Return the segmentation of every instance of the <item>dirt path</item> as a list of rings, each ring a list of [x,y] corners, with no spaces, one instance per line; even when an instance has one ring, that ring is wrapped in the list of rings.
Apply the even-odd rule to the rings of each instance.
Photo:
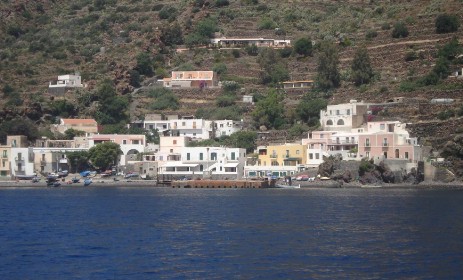
[[[416,44],[429,43],[436,42],[448,39],[449,38],[442,38],[438,39],[434,39],[418,40],[403,41],[399,42],[385,44],[368,47],[367,49],[374,49],[386,47],[399,45]]]

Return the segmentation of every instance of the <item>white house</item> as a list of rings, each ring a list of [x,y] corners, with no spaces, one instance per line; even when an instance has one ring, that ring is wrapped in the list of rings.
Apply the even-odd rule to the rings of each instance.
[[[246,153],[245,149],[239,148],[215,147],[186,147],[182,149],[181,156],[181,161],[169,161],[160,166],[160,174],[176,176],[186,176],[190,177],[194,176],[213,177],[219,176],[232,179],[239,179],[243,177],[244,168],[246,157]]]
[[[353,128],[360,127],[364,122],[364,116],[368,111],[369,104],[361,102],[357,102],[356,100],[352,100],[348,103],[341,104],[335,105],[328,105],[326,110],[321,110],[320,115],[320,122],[323,130],[330,131],[349,131]]]
[[[128,134],[94,134],[88,138],[88,147],[90,148],[100,143],[107,142],[113,142],[119,144],[123,154],[121,155],[119,165],[124,166],[129,158],[133,157],[133,155],[144,152],[146,144],[146,135]]]

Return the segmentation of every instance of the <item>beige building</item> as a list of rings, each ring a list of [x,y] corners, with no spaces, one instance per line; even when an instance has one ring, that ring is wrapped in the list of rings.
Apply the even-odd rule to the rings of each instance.
[[[27,136],[17,135],[19,136],[7,136],[7,140],[6,145],[0,145],[0,155],[1,159],[0,168],[0,177],[11,177],[12,173],[11,172],[11,168],[18,168],[18,166],[21,171],[23,169],[21,161],[25,158],[21,156],[18,158],[13,157],[12,148],[27,148],[28,144],[27,143]]]
[[[217,75],[214,71],[172,71],[172,75],[171,78],[163,78],[163,86],[167,88],[214,88],[219,87],[219,83]]]

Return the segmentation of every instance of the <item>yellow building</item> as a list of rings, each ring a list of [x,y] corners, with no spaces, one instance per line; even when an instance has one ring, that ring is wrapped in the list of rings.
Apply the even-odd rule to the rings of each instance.
[[[292,143],[288,143],[280,145],[274,145],[263,147],[258,147],[258,166],[293,166],[297,167],[299,166],[306,165],[307,153],[307,145],[298,144]]]

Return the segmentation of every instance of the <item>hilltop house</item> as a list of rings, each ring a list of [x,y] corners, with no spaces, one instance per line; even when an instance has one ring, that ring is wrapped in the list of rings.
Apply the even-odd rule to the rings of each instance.
[[[328,105],[326,110],[320,110],[320,123],[323,130],[330,131],[349,131],[353,128],[359,127],[363,124],[364,120],[364,115],[368,113],[369,104],[361,102],[357,102],[356,100],[352,100],[348,103],[341,104],[335,105]]]
[[[218,47],[230,48],[235,47],[243,47],[251,45],[254,45],[258,47],[279,47],[283,48],[284,47],[291,46],[291,40],[266,39],[262,38],[231,38],[222,37],[218,38],[214,38],[210,40],[211,44]]]
[[[81,83],[81,77],[79,73],[74,74],[76,75],[60,75],[56,81],[51,81],[49,84],[49,88],[48,92],[54,94],[63,94],[69,89],[79,88],[83,88],[85,85]]]
[[[214,88],[219,87],[219,83],[218,78],[216,72],[212,71],[172,71],[172,76],[169,78],[163,78],[163,86],[167,88]]]
[[[286,89],[303,89],[312,88],[314,83],[314,81],[312,80],[301,80],[297,81],[289,81],[283,82],[283,88]]]
[[[98,123],[93,119],[67,119],[61,118],[59,124],[52,125],[52,130],[56,131],[60,133],[64,133],[66,130],[71,129],[82,131],[88,134],[98,133]]]

